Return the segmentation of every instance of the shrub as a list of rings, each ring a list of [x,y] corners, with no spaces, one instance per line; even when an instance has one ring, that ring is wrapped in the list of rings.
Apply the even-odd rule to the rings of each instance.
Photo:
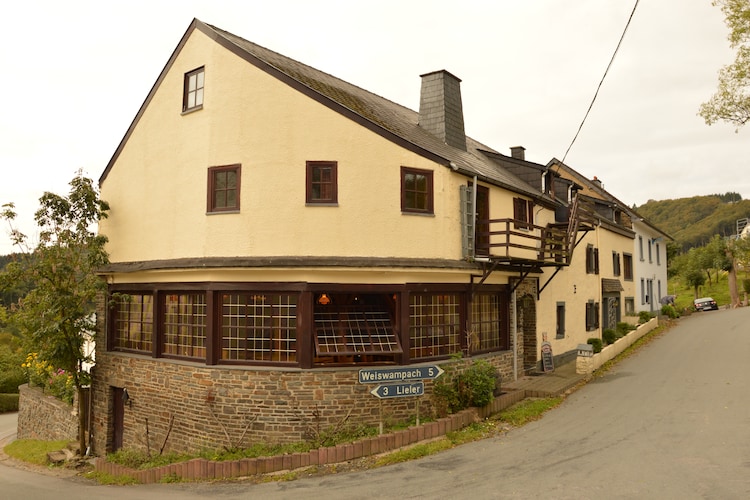
[[[618,339],[617,334],[615,330],[611,329],[607,328],[609,329],[604,329],[602,333],[602,339],[604,343],[608,344],[612,344]]]
[[[433,405],[437,414],[441,416],[460,411],[471,406],[481,407],[487,405],[492,401],[498,378],[496,370],[487,360],[477,360],[461,371],[452,367],[448,369],[444,375],[435,381],[433,388]]]
[[[485,360],[478,360],[470,365],[465,371],[458,376],[458,391],[459,399],[465,407],[482,407],[490,403],[492,400],[498,377],[495,367]]]
[[[0,394],[0,413],[18,411],[19,407],[19,394]]]
[[[626,322],[618,322],[616,328],[616,332],[617,330],[618,337],[622,337],[626,335],[632,330],[636,329],[636,327]]]
[[[603,347],[601,339],[597,338],[588,338],[587,343],[593,346],[593,352],[596,353],[602,352],[601,351]]]
[[[653,316],[652,316],[650,312],[646,311],[640,311],[639,314],[639,324],[643,324],[646,323],[651,320]]]
[[[661,310],[661,314],[670,318],[671,319],[675,319],[679,317],[679,314],[676,309],[672,305],[668,304],[662,306]]]

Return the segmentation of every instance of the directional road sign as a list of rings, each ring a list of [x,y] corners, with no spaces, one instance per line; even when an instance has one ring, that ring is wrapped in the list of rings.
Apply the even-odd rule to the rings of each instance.
[[[429,379],[435,379],[445,372],[439,366],[431,365],[419,366],[391,368],[375,368],[361,369],[359,372],[359,383],[365,384],[374,383],[402,382]]]
[[[397,383],[391,384],[379,385],[370,391],[373,395],[379,398],[388,398],[414,396],[420,396],[424,395],[424,384],[421,380],[415,382]]]

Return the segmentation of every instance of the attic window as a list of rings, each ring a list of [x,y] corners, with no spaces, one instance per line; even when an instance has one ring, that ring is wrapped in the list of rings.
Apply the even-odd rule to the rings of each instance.
[[[205,72],[203,67],[201,67],[185,74],[184,81],[183,104],[182,110],[184,112],[201,109],[203,104]]]

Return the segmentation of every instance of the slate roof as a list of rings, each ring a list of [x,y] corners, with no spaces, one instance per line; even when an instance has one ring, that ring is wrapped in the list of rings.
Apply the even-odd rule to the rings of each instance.
[[[240,57],[321,103],[347,116],[373,131],[446,167],[455,166],[460,173],[531,197],[546,204],[552,203],[551,199],[483,155],[480,151],[496,152],[491,148],[467,137],[467,152],[450,146],[418,125],[418,112],[414,111],[333,76],[253,43],[226,31],[194,19],[161,74],[101,177],[100,182],[104,180],[161,81],[170,68],[189,36],[197,29]]]

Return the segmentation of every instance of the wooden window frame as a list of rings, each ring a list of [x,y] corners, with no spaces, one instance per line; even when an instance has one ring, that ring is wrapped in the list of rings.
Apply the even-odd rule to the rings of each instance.
[[[513,198],[514,224],[514,229],[531,230],[533,225],[533,214],[534,202],[523,198]]]
[[[217,166],[208,168],[207,208],[207,213],[238,212],[240,209],[241,177],[241,164],[233,164],[231,165]],[[217,175],[228,172],[234,172],[236,177],[235,186],[232,188],[217,186]],[[226,205],[227,194],[234,192],[235,201],[235,205]],[[224,193],[225,206],[219,206],[219,202],[218,198],[220,193]]]
[[[471,354],[508,350],[510,349],[509,322],[507,316],[508,308],[507,295],[499,292],[475,292],[472,297],[470,311],[472,337],[469,341],[468,347]]]
[[[183,97],[182,112],[185,113],[202,109],[204,100],[205,80],[205,67],[200,67],[188,72],[184,76]],[[195,86],[193,89],[191,79],[191,78],[195,77]]]
[[[400,175],[401,181],[401,212],[409,214],[434,214],[434,184],[433,171],[402,166]],[[420,176],[424,177],[424,189],[420,189],[408,186],[408,180],[409,176]],[[418,202],[417,199],[424,197],[424,202]]]
[[[464,322],[462,315],[464,294],[459,293],[419,293],[410,295],[409,318],[410,360],[422,360],[445,357],[462,353],[462,326]]]
[[[208,339],[208,323],[209,313],[207,291],[196,291],[188,292],[177,291],[159,294],[159,327],[160,338],[159,347],[159,355],[166,358],[182,358],[206,360]],[[203,314],[195,314],[202,310]]]
[[[586,249],[586,273],[599,275],[599,260],[598,249],[592,245],[588,245]]]
[[[600,325],[599,318],[599,303],[591,300],[585,304],[586,310],[586,331],[594,331],[598,329]]]
[[[623,253],[623,272],[624,280],[629,281],[633,281],[633,258],[632,254]]]
[[[269,363],[297,364],[298,342],[297,338],[299,293],[276,293],[249,291],[237,292],[223,291],[218,294],[215,315],[217,322],[217,336],[220,346],[220,364],[258,364]]]
[[[112,327],[111,350],[122,351],[129,351],[150,354],[153,350],[155,335],[154,321],[156,305],[152,293],[119,293],[112,297],[113,307],[111,329]]]
[[[612,253],[613,257],[613,275],[616,276],[620,276],[621,272],[620,258],[620,254],[617,252],[613,251]]]
[[[556,339],[565,339],[565,302],[556,302]]]
[[[306,161],[306,204],[311,205],[338,205],[337,161]],[[316,174],[325,170],[330,170],[330,179],[324,180],[316,179]],[[327,192],[327,197],[320,194],[324,192]]]

